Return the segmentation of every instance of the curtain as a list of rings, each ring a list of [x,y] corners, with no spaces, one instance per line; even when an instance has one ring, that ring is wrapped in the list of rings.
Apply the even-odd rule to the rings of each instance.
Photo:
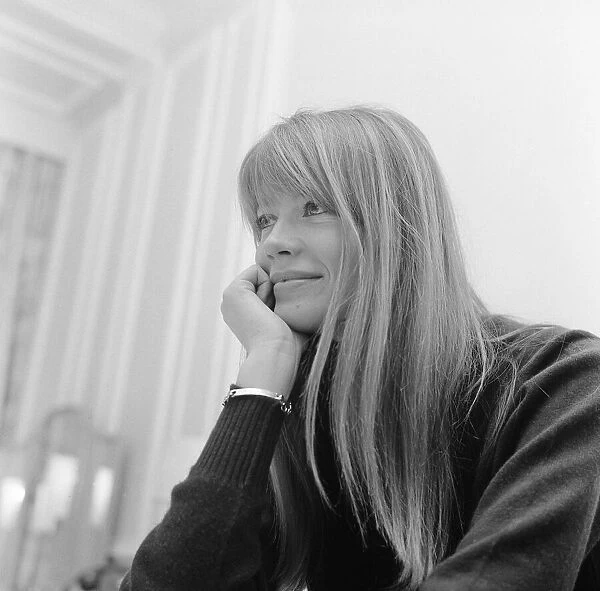
[[[16,146],[0,143],[0,443],[10,441],[18,423],[24,384],[34,337],[57,210],[64,167],[63,163],[47,156],[27,151]]]

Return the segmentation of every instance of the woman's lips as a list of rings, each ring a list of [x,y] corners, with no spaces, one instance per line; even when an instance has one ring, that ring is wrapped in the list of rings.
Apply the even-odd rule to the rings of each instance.
[[[285,291],[297,289],[307,286],[316,281],[317,281],[323,277],[315,277],[313,278],[308,278],[296,279],[284,281],[279,282],[274,285],[274,291]]]

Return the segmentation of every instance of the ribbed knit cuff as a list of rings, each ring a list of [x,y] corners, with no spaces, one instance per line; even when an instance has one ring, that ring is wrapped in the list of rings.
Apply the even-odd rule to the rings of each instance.
[[[191,476],[209,476],[217,479],[225,484],[231,484],[235,486],[248,486],[262,491],[266,486],[269,468],[285,417],[277,400],[258,396],[232,397],[224,407],[198,461],[190,472]]]

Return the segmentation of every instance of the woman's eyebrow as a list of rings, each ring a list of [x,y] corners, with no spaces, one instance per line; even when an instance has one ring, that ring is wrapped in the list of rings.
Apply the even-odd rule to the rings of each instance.
[[[274,206],[278,201],[274,199],[272,200],[263,202],[257,204],[256,215],[260,215]],[[299,208],[303,207],[307,202],[311,201],[311,199],[303,197],[297,197],[293,199],[294,203],[294,207]]]

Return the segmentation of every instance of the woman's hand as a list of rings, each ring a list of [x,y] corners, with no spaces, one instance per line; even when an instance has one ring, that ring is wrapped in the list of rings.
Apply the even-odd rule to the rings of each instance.
[[[273,286],[268,275],[260,265],[254,264],[244,270],[230,283],[224,291],[221,305],[221,311],[223,318],[249,355],[254,352],[266,349],[279,352],[289,350],[298,364],[310,336],[293,330],[278,316],[273,312],[275,305],[275,297],[273,291]]]

